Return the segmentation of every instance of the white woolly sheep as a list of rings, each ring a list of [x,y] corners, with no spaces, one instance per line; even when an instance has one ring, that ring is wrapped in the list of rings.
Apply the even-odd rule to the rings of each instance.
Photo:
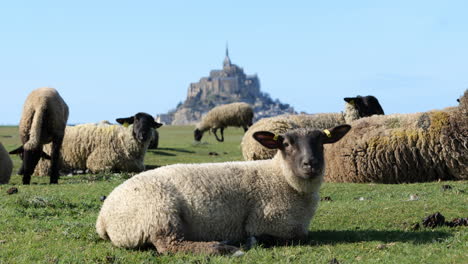
[[[134,124],[128,127],[117,125],[97,124],[86,124],[67,127],[64,140],[63,139],[62,154],[60,160],[63,172],[67,173],[74,170],[84,170],[88,169],[94,173],[106,171],[123,172],[140,172],[145,169],[144,162],[144,158],[150,141],[153,137],[153,129],[159,127],[163,124],[155,122],[151,115],[144,113],[137,113],[136,115],[126,118],[120,118],[115,121],[121,124]],[[39,164],[35,173],[39,175],[45,175],[50,168],[49,162],[45,161]],[[46,148],[46,153],[49,149],[50,148]]]
[[[11,176],[13,165],[12,161],[8,153],[1,142],[0,143],[0,184],[7,184],[9,181]]]
[[[262,119],[253,124],[245,134],[241,143],[242,153],[245,160],[251,160],[270,159],[275,155],[275,151],[264,147],[254,140],[252,136],[255,132],[264,130],[271,131],[275,133],[283,133],[289,129],[305,127],[320,129],[324,129],[336,126],[342,124],[348,123],[359,118],[376,114],[383,115],[384,113],[377,99],[372,96],[366,96],[364,97],[359,96],[355,97],[348,97],[344,98],[345,102],[345,113],[326,113],[310,114],[292,115],[288,114]]]
[[[335,182],[365,182],[388,183],[400,183],[423,182],[439,180],[468,180],[468,90],[460,100],[460,106],[449,108],[419,113],[366,117],[351,123],[353,128],[343,140],[333,146],[327,146],[325,155],[327,164],[326,181]]]
[[[185,252],[215,254],[232,253],[238,248],[217,241],[242,241],[252,236],[265,243],[280,243],[306,239],[310,222],[315,212],[319,198],[319,191],[324,171],[323,144],[334,143],[346,134],[351,126],[343,125],[329,130],[327,134],[319,130],[301,129],[290,131],[283,135],[276,135],[270,132],[260,131],[254,134],[255,139],[268,148],[278,149],[277,155],[271,160],[197,164],[181,164],[171,165],[144,172],[129,179],[112,191],[104,202],[97,220],[96,229],[101,238],[110,240],[116,247],[135,248],[153,244],[159,253],[173,252]]]
[[[69,111],[67,105],[57,91],[52,88],[38,88],[30,93],[25,101],[19,127],[19,133],[21,141],[23,145],[16,149],[10,152],[10,154],[18,154],[22,157],[23,161],[19,174],[23,174],[23,184],[30,184],[31,176],[40,158],[45,157],[51,159],[50,184],[58,184],[59,172],[58,161]],[[52,142],[50,157],[43,152],[43,145]]]
[[[251,106],[246,103],[241,102],[239,103],[234,103],[222,105],[215,107],[208,112],[202,119],[200,123],[198,123],[194,132],[194,137],[195,141],[200,141],[202,137],[204,132],[210,129],[214,134],[216,138],[219,142],[224,142],[224,136],[223,132],[226,127],[230,126],[239,127],[243,127],[246,132],[248,127],[252,125],[253,114],[253,110]],[[218,138],[217,129],[220,129],[221,137],[222,138]]]

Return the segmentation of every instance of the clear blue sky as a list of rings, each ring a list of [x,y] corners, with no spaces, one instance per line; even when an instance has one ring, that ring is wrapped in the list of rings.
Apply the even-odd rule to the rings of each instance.
[[[189,83],[197,81],[211,70],[221,68],[227,41],[232,62],[244,68],[247,74],[258,74],[262,91],[295,107],[296,111],[317,112],[337,112],[343,109],[343,97],[358,95],[374,95],[379,99],[386,113],[423,111],[456,105],[456,100],[468,86],[468,1],[176,1],[16,1],[6,1],[0,5],[0,124],[18,124],[23,104],[28,93],[35,88],[46,86],[57,88],[70,107],[69,123],[94,122],[128,116],[141,111],[155,115],[166,112],[185,99]]]

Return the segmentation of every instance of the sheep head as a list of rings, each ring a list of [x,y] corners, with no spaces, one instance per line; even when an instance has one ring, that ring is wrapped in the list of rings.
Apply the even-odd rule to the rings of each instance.
[[[381,115],[385,114],[378,100],[373,96],[368,96],[346,97],[345,96],[344,101],[351,105],[358,111],[359,115],[360,118],[375,115]]]
[[[351,126],[347,125],[341,125],[325,131],[304,128],[291,130],[282,135],[276,135],[270,132],[264,131],[254,132],[253,137],[261,144],[270,149],[278,149],[284,161],[295,176],[306,180],[319,178],[323,177],[324,167],[324,163],[323,144],[335,143],[339,140],[350,130]]]
[[[140,112],[131,117],[123,118],[117,118],[116,121],[122,125],[127,124],[133,124],[133,128],[132,132],[133,136],[137,142],[143,144],[151,139],[153,131],[151,130],[158,128],[162,126],[162,124],[155,121],[153,117],[149,114]]]

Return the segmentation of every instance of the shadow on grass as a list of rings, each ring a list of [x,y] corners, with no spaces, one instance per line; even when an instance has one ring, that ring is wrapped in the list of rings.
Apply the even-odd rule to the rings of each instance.
[[[155,169],[160,167],[162,166],[155,165],[151,165],[145,164],[145,171]]]
[[[446,232],[429,230],[427,231],[389,231],[367,230],[357,230],[353,231],[343,230],[325,230],[321,231],[317,231],[309,232],[307,245],[333,245],[343,243],[368,242],[368,241],[395,242],[410,242],[416,244],[434,243],[433,241],[446,238],[452,236],[452,234]]]
[[[196,152],[180,148],[159,148],[156,150],[152,150],[155,152],[156,152],[160,150],[172,151],[176,152],[187,153],[194,153]]]

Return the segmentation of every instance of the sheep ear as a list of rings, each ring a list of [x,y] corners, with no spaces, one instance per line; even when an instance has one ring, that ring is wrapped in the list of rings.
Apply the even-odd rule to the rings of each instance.
[[[158,128],[162,126],[163,124],[156,122],[154,122],[153,126],[154,128]]]
[[[351,126],[349,125],[340,125],[328,130],[329,129],[325,129],[322,133],[323,144],[327,144],[334,143],[338,141],[345,135],[346,135],[351,128]]]
[[[117,118],[116,121],[121,124],[124,125],[125,123],[129,124],[133,124],[134,122],[134,116],[130,116],[132,117],[122,118]]]
[[[281,147],[284,139],[283,137],[267,131],[258,131],[253,134],[254,139],[256,140],[262,145],[267,148],[272,149],[277,149]]]
[[[346,97],[345,96],[344,101],[348,103],[353,104],[356,99],[356,97]]]
[[[23,145],[21,145],[21,146],[9,152],[9,154],[22,154],[24,151]]]

